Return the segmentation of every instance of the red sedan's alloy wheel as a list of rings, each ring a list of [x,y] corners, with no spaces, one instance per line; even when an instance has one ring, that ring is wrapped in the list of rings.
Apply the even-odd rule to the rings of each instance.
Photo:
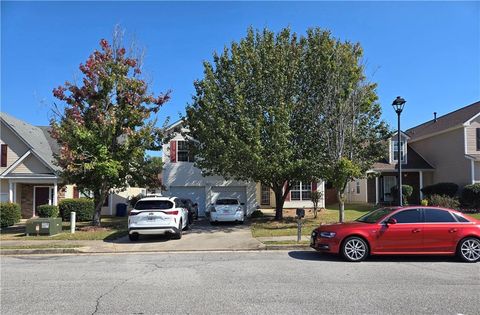
[[[346,239],[343,243],[342,247],[342,251],[344,258],[350,261],[354,262],[358,262],[364,260],[368,256],[369,252],[368,244],[360,237],[353,236]]]
[[[464,261],[469,262],[476,262],[480,260],[480,240],[476,238],[470,237],[463,240],[459,243],[458,254],[460,258]]]

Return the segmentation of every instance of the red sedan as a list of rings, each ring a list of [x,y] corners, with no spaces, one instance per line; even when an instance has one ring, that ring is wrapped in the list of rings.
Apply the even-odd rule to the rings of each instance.
[[[322,225],[312,232],[310,246],[318,251],[331,253],[340,254],[347,260],[356,262],[364,260],[368,255],[405,254],[454,255],[467,262],[477,262],[480,258],[480,221],[455,210],[432,207],[425,207],[413,206],[411,207],[381,208],[368,213],[353,222]]]

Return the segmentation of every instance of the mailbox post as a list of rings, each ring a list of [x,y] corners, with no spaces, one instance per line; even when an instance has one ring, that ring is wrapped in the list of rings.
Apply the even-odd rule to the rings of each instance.
[[[301,234],[302,218],[304,218],[305,214],[305,210],[301,208],[297,208],[296,210],[297,224],[297,242],[300,242],[301,240]]]

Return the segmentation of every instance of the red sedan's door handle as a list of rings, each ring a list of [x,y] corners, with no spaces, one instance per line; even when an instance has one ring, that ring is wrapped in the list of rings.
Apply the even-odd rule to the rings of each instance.
[[[413,233],[417,233],[421,231],[421,229],[415,228],[417,229],[413,229],[412,232]]]
[[[451,230],[450,228],[449,233],[453,233],[457,232],[457,229],[455,228],[452,229]]]

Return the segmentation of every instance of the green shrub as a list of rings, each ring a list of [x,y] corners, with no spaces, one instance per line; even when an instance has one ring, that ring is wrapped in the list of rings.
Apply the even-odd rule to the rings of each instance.
[[[436,195],[435,193],[434,195],[430,195],[428,198],[428,204],[434,206],[448,208],[453,209],[457,209],[460,207],[460,203],[457,198],[448,196]]]
[[[403,205],[408,205],[408,198],[412,195],[413,191],[413,187],[409,185],[402,185],[402,191],[403,201]],[[398,188],[399,187],[395,186],[391,188],[391,193],[396,203],[398,203]]]
[[[19,205],[15,203],[4,202],[0,202],[0,225],[1,227],[5,227],[13,225],[19,222],[21,218],[21,210]]]
[[[428,199],[422,199],[421,201],[421,205],[424,206],[428,206],[429,202],[428,203]]]
[[[264,216],[263,212],[260,210],[255,210],[253,213],[252,211],[251,218],[259,218]]]
[[[475,184],[467,185],[463,188],[461,196],[462,204],[468,207],[472,207],[478,209],[480,208],[480,184]]]
[[[453,197],[455,196],[458,190],[458,185],[454,183],[444,182],[443,183],[439,183],[432,185],[426,186],[421,189],[422,193],[426,196],[435,195],[439,195]]]
[[[92,220],[94,212],[95,207],[94,206],[94,202],[92,199],[84,198],[79,198],[77,199],[64,199],[59,202],[59,208],[61,216],[63,221],[70,221],[70,212],[76,212],[76,221],[88,221]]]
[[[59,211],[58,206],[52,205],[42,205],[37,207],[36,212],[37,215],[42,218],[47,218],[52,217],[50,218],[55,218],[59,216]]]

